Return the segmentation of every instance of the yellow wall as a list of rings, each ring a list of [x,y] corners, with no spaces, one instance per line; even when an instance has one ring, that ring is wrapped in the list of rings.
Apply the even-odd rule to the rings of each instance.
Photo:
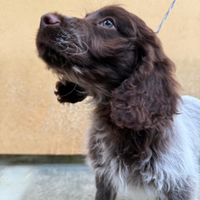
[[[47,12],[56,11],[69,15],[79,17],[83,17],[86,13],[97,9],[105,5],[114,4],[123,4],[123,7],[139,16],[154,30],[156,30],[168,8],[173,0],[120,0],[116,1],[104,0],[14,0],[1,0],[0,5],[0,42],[1,46],[0,51],[0,115],[1,119],[0,124],[0,153],[25,154],[77,154],[83,152],[84,133],[88,124],[88,116],[89,106],[84,103],[79,103],[75,105],[59,105],[53,93],[56,77],[46,70],[45,65],[37,56],[35,44],[35,39],[41,16]],[[159,36],[162,42],[166,53],[177,64],[177,76],[183,87],[183,94],[188,94],[200,98],[200,0],[183,0],[177,2],[174,8],[158,36]]]

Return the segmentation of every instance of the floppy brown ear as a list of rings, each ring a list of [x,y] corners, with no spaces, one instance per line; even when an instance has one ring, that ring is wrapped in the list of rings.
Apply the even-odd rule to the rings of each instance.
[[[153,32],[148,29],[145,37],[141,38],[137,38],[135,42],[136,50],[135,55],[137,55],[137,65],[133,67],[133,71],[129,78],[124,81],[119,87],[114,90],[112,94],[111,107],[111,118],[116,125],[121,128],[125,128],[133,129],[137,131],[155,127],[159,124],[173,119],[173,115],[177,113],[177,101],[180,97],[178,94],[177,89],[179,85],[173,76],[174,71],[175,67],[173,63],[168,59],[164,53],[161,45],[159,40]]]

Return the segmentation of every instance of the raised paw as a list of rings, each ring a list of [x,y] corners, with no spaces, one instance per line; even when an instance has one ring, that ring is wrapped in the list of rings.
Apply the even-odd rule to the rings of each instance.
[[[58,81],[56,84],[56,90],[58,90],[54,92],[57,97],[57,98],[60,103],[64,103],[66,102],[71,103],[75,103],[83,100],[87,97],[87,93],[86,92],[83,88],[78,85],[75,84],[71,82],[64,82]]]

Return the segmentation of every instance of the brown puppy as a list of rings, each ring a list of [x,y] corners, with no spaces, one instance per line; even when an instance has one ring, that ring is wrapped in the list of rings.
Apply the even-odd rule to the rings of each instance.
[[[97,191],[95,200],[115,200],[118,188],[128,193],[134,199],[179,200],[194,200],[197,182],[200,135],[200,101],[191,97],[184,97],[182,102],[178,92],[179,85],[174,78],[174,64],[164,53],[160,41],[153,31],[138,17],[117,6],[109,6],[87,15],[84,19],[74,18],[58,14],[47,14],[42,17],[37,39],[37,46],[39,55],[58,76],[60,80],[56,86],[57,90],[55,93],[61,103],[69,102],[74,103],[81,101],[88,96],[92,96],[96,107],[93,113],[93,122],[89,132],[89,139],[87,161],[95,169]]]

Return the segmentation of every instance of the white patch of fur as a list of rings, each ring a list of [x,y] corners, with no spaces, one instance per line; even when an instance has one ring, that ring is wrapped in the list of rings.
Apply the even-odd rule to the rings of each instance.
[[[149,195],[145,190],[143,187],[132,187],[130,188],[126,191],[125,191],[121,189],[119,189],[119,195],[123,197],[128,198],[132,200],[132,199],[137,200],[155,200],[156,198],[154,195],[153,197],[149,196]],[[165,198],[166,197],[162,196],[162,200],[165,200]]]
[[[83,72],[81,71],[82,70],[77,67],[78,66],[73,66],[72,69],[76,74],[80,74],[83,75]]]
[[[65,18],[69,18],[68,19],[74,18],[73,17],[66,15],[61,15]]]

